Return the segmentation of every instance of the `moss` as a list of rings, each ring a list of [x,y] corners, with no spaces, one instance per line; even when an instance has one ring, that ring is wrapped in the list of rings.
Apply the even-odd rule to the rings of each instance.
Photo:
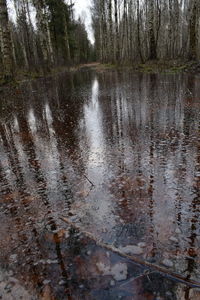
[[[174,67],[170,68],[170,71],[177,72],[184,71],[187,67],[187,65],[182,65],[180,66],[172,66]]]
[[[102,64],[102,68],[109,69],[115,69],[119,67],[120,66],[118,66],[115,64]]]
[[[188,64],[176,61],[171,61],[167,62],[163,61],[149,61],[143,64],[140,64],[134,67],[134,69],[138,70],[139,72],[150,73],[160,73],[165,74],[165,73],[169,74],[174,74],[186,71],[188,68]]]
[[[139,72],[140,71],[141,71],[145,73],[148,73],[155,72],[156,69],[155,66],[147,64],[142,64],[138,65]]]

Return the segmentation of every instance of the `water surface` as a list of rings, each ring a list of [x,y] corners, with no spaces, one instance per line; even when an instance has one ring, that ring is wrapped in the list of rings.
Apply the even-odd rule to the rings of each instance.
[[[55,77],[25,83],[19,88],[2,92],[0,106],[0,212],[1,222],[0,261],[2,270],[12,270],[14,276],[38,299],[49,293],[50,299],[113,299],[199,299],[198,291],[165,275],[141,265],[134,264],[129,260],[97,245],[95,240],[111,245],[123,253],[130,252],[133,256],[182,275],[185,279],[200,282],[200,229],[199,225],[200,187],[200,78],[186,75],[135,74],[131,72],[110,72],[97,73],[85,70],[72,74],[61,74]],[[69,226],[60,218],[64,216],[77,227]],[[90,233],[91,237],[84,233]]]

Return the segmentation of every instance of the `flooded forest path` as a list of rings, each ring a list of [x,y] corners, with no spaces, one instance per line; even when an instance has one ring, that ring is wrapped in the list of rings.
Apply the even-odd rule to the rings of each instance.
[[[200,120],[200,77],[186,74],[171,75],[134,73],[130,71],[113,71],[99,72],[83,69],[76,72],[59,74],[53,77],[23,83],[19,88],[1,91],[0,96],[0,270],[0,299],[47,300],[81,299],[113,300],[118,299],[133,300],[195,300],[200,299]]]

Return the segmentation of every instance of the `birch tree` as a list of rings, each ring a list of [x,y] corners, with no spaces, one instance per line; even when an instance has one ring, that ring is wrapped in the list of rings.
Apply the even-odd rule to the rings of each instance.
[[[10,31],[9,26],[8,13],[6,0],[0,0],[0,30],[1,46],[2,58],[4,70],[4,78],[7,80],[11,79],[13,76],[13,59],[12,44]]]
[[[154,28],[155,21],[154,8],[154,0],[148,0],[149,10],[149,60],[150,58],[152,60],[157,59],[157,48],[155,35]]]
[[[99,34],[95,34],[95,44],[98,45],[98,54],[101,61],[105,62],[126,64],[130,62],[133,63],[140,63],[149,60],[155,60],[160,59],[164,60],[175,59],[183,59],[197,60],[200,56],[200,43],[199,39],[200,33],[200,2],[197,0],[101,0],[93,0],[93,7],[99,7],[100,9],[92,9],[93,19],[100,21],[93,23],[96,33],[99,32]]]
[[[197,57],[197,1],[199,0],[191,0],[190,5],[190,9],[189,28],[189,57],[191,60],[195,60]]]

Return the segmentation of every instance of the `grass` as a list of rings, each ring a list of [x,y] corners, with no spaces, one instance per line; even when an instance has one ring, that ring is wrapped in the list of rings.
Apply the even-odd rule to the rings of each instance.
[[[109,70],[132,70],[136,72],[147,73],[152,73],[157,74],[155,73],[168,74],[176,74],[184,72],[200,73],[198,66],[199,66],[197,62],[187,62],[176,60],[170,61],[148,61],[142,64],[137,63],[133,64],[128,63],[123,65],[115,64],[107,63],[109,64],[94,63],[84,64],[75,66],[65,67],[67,66],[54,68],[47,72],[39,71],[30,72],[21,70],[18,70],[16,73],[15,80],[9,83],[4,80],[2,75],[0,72],[0,84],[1,90],[4,86],[8,85],[16,85],[22,81],[36,79],[50,76],[58,74],[64,72],[75,72],[81,69],[85,68],[94,70],[98,72],[103,72]]]
[[[190,62],[192,61],[187,62],[179,60],[164,61],[160,60],[161,61],[148,61],[144,63],[140,64],[137,63],[120,65],[108,64],[101,64],[97,65],[96,69],[97,71],[116,70],[132,70],[136,72],[144,73],[163,74],[176,74],[186,72],[196,73],[200,73],[200,66],[198,70],[198,62]]]
[[[147,73],[152,73],[157,74],[155,73],[168,74],[174,74],[181,73],[185,71],[190,71],[190,67],[192,66],[192,62],[186,62],[178,61],[172,60],[174,61],[167,61],[169,62],[163,61],[148,61],[144,63],[137,64],[126,64],[122,65],[110,64],[96,64],[95,66],[91,66],[92,69],[94,69],[99,72],[109,70],[132,70],[136,72]]]

